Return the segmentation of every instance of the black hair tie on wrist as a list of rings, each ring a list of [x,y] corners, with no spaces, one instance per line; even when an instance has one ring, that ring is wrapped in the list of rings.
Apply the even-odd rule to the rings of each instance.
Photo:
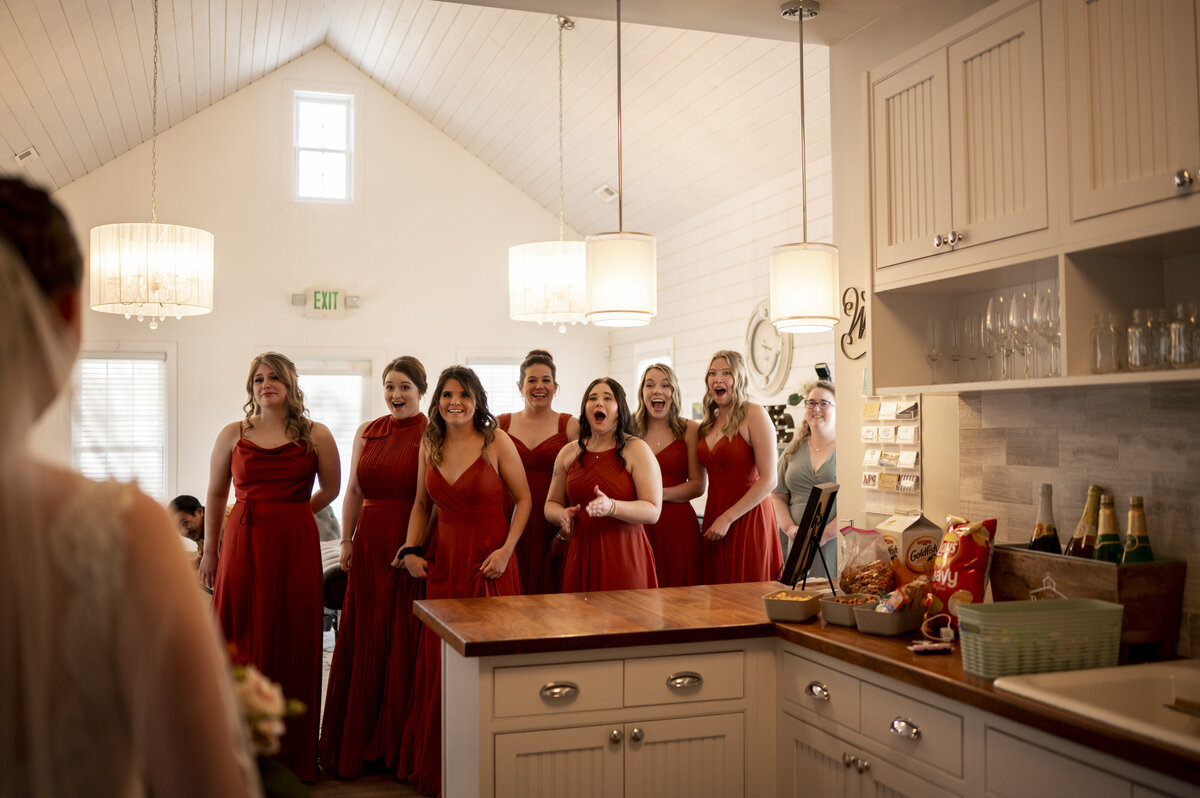
[[[415,554],[419,555],[421,551],[422,546],[408,546],[400,549],[398,553],[397,557],[401,562],[409,554]]]

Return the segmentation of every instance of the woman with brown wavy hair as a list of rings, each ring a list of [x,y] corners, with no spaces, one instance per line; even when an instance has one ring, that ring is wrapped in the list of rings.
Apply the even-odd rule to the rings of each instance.
[[[309,711],[290,721],[279,759],[307,781],[315,779],[321,682],[322,572],[315,513],[330,503],[340,491],[340,460],[330,429],[308,418],[294,363],[282,354],[267,352],[253,359],[246,384],[245,418],[227,425],[219,434],[212,453],[207,506],[224,508],[232,479],[237,500],[227,520],[218,556],[222,513],[206,514],[204,554],[198,571],[202,584],[214,588],[213,607],[227,640],[235,645],[235,659],[253,664],[268,677],[279,682],[286,697],[303,700]],[[320,487],[313,493],[314,478]]]
[[[782,564],[782,552],[776,529],[776,521],[770,495],[776,483],[776,448],[774,428],[765,409],[749,401],[745,366],[741,353],[723,350],[713,354],[706,375],[698,456],[708,473],[709,487],[704,514],[704,543],[702,550],[704,581],[708,584],[760,581],[775,579]]]

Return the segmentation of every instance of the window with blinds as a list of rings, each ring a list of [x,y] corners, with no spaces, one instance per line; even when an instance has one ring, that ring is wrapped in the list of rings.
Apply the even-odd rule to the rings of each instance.
[[[166,359],[163,354],[140,355],[82,355],[74,370],[71,409],[71,446],[73,467],[89,478],[136,481],[144,492],[160,501],[167,501],[167,465]]]
[[[467,364],[479,377],[487,394],[488,406],[493,415],[519,411],[525,406],[518,387],[520,372],[520,360],[485,358],[467,358]]]
[[[366,418],[369,406],[368,381],[371,369],[369,361],[330,361],[310,362],[298,361],[297,366],[300,376],[300,387],[305,396],[305,402],[312,420],[325,424],[330,430],[336,442],[341,463],[341,490],[333,508],[338,510],[349,479],[354,437],[358,427]]]

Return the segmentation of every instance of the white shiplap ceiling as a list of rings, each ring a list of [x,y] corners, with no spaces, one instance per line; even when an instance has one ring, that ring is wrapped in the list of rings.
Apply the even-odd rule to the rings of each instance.
[[[558,209],[557,106],[557,27],[552,14],[427,0],[160,0],[160,132],[324,43],[552,212]],[[683,29],[688,26],[735,29],[717,15],[702,21],[656,17],[661,25],[625,24],[622,35],[623,61],[625,228],[653,232],[798,166],[797,46],[789,41]],[[0,172],[29,175],[53,189],[59,189],[150,138],[153,10],[150,0],[0,0]],[[583,233],[616,229],[616,203],[605,203],[593,192],[604,183],[616,187],[616,31],[614,22],[580,17],[565,37],[566,221]],[[744,14],[748,0],[706,0],[730,19]],[[823,49],[808,45],[810,79],[828,63]],[[572,8],[595,7],[598,16],[612,17],[610,4],[571,0]],[[771,21],[793,35],[795,23],[779,20],[777,3]],[[853,0],[832,0],[822,13],[855,5]],[[38,155],[19,164],[12,157],[32,147]],[[894,0],[871,0],[873,10]]]

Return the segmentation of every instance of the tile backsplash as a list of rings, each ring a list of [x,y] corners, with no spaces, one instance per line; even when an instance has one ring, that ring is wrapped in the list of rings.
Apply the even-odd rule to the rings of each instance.
[[[1100,485],[1115,496],[1120,528],[1124,534],[1130,495],[1143,495],[1154,555],[1188,561],[1178,653],[1189,657],[1200,655],[1200,383],[1162,383],[1158,384],[976,393],[959,395],[960,506],[966,518],[998,518],[997,543],[1027,542],[1037,517],[1039,484],[1049,482],[1054,488],[1054,518],[1064,544],[1081,516],[1088,484]]]

